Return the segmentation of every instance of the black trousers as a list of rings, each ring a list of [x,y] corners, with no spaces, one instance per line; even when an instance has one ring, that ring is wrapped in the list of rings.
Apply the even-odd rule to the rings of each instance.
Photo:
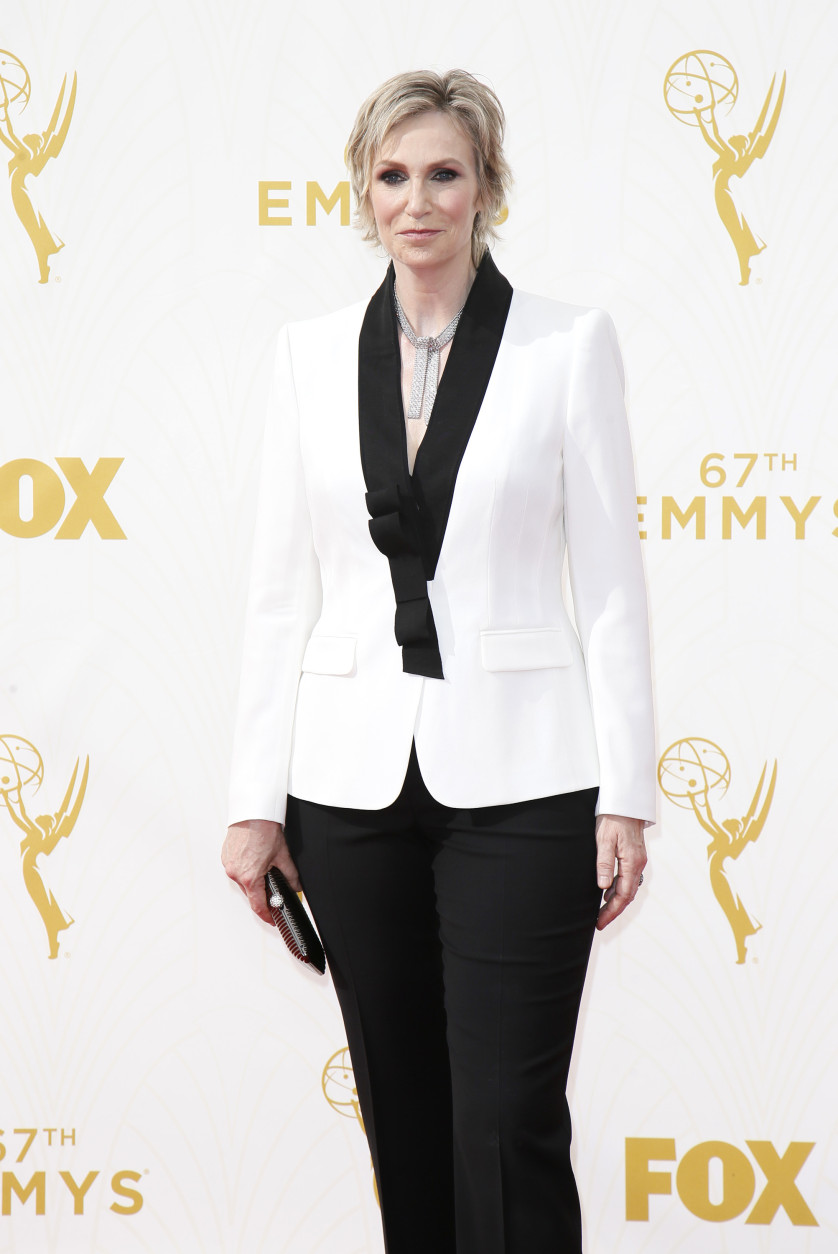
[[[401,795],[392,806],[372,812],[288,799],[286,837],[327,953],[345,1024],[360,1105],[378,1184],[387,1254],[580,1254],[582,1221],[569,1155],[571,1130],[565,1090],[578,1012],[601,892],[596,886],[594,818],[596,788],[543,799],[465,810],[444,807],[430,795],[421,777],[414,747]]]

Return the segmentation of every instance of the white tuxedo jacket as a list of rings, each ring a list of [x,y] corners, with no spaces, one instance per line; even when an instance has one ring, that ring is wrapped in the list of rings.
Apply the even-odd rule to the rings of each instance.
[[[448,477],[448,499],[441,504],[442,540],[427,590],[444,678],[406,672],[394,631],[396,604],[389,560],[372,540],[364,471],[379,439],[405,449],[395,324],[386,369],[373,358],[365,366],[382,382],[379,412],[367,417],[365,461],[359,437],[359,337],[369,313],[364,302],[322,318],[289,325],[280,333],[263,457],[231,783],[230,822],[261,818],[284,821],[287,795],[339,806],[379,809],[394,801],[402,786],[413,738],[427,789],[445,806],[493,805],[600,785],[598,811],[654,820],[656,776],[648,629],[631,448],[624,405],[622,363],[609,315],[513,291],[487,386],[472,383],[482,350],[479,334],[460,360],[455,356],[466,316],[484,286],[505,282],[489,260],[481,266],[454,342],[414,470],[419,498]],[[449,387],[449,426],[459,424],[464,396],[476,414],[458,467],[449,465],[443,396]],[[562,600],[562,567],[567,546],[578,638]],[[410,485],[404,453],[401,479]]]

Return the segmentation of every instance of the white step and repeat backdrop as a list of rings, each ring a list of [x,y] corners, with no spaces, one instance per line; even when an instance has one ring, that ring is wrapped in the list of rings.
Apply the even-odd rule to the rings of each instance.
[[[3,992],[0,1038],[0,1252],[374,1254],[382,1249],[374,1188],[332,987],[290,961],[277,935],[250,916],[218,864],[254,488],[273,339],[283,322],[333,309],[373,292],[384,265],[351,228],[342,151],[358,102],[400,68],[465,66],[488,77],[505,103],[516,183],[496,260],[517,286],[612,311],[626,358],[652,616],[660,739],[660,823],[650,834],[652,866],[631,916],[597,940],[572,1080],[576,1156],[590,1254],[830,1251],[838,1233],[833,903],[838,686],[838,443],[835,418],[838,251],[835,244],[838,8],[830,1],[541,0],[520,6],[462,0],[421,13],[389,4],[235,0],[3,0],[0,28],[0,462],[0,904]]]

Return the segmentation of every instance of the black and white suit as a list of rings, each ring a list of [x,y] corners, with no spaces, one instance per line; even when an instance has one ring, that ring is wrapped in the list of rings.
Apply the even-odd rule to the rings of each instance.
[[[569,1125],[563,1091],[599,895],[594,876],[593,811],[654,820],[655,762],[647,617],[621,359],[609,316],[513,290],[486,255],[469,294],[412,476],[408,472],[391,270],[371,302],[286,328],[280,337],[263,464],[231,789],[231,821],[262,818],[282,822],[326,945],[342,1006],[381,1192],[388,1254],[543,1254],[578,1249],[578,1206],[568,1161]],[[414,1188],[434,1191],[438,1224],[417,1224],[410,1198]],[[562,600],[562,566],[567,547],[578,637]],[[554,1199],[543,1206],[526,1193],[535,1183],[545,1198],[554,1180]]]

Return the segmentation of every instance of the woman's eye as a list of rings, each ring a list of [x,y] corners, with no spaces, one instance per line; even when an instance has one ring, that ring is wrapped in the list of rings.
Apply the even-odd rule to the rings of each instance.
[[[445,168],[435,172],[433,176],[436,180],[445,182],[450,181],[458,177],[457,171]]]
[[[385,171],[379,176],[379,180],[384,183],[390,185],[394,185],[402,181],[403,177],[404,177],[400,171],[392,170]]]

